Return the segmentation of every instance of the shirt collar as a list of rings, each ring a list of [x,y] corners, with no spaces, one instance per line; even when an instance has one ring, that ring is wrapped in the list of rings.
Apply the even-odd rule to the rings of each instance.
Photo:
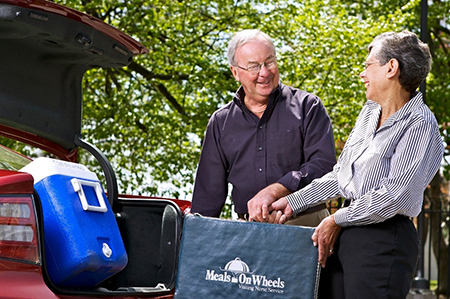
[[[423,96],[421,92],[416,92],[418,93],[413,93],[410,100],[396,113],[396,119],[400,119],[406,116],[409,116],[412,112],[416,110],[424,103],[423,100]]]
[[[281,93],[282,84],[281,81],[280,81],[277,87],[272,92],[269,96],[268,108],[272,106],[277,103],[278,98]],[[236,92],[235,96],[233,100],[238,106],[242,108],[244,105],[245,92],[242,85],[241,85]]]
[[[411,95],[411,99],[402,107],[396,112],[386,121],[386,125],[393,123],[402,119],[405,117],[409,116],[411,112],[415,111],[417,108],[423,104],[423,96],[421,92],[416,92]],[[381,106],[377,103],[370,100],[369,101],[368,99],[367,104],[370,108],[371,109],[381,109]]]
[[[407,117],[414,111],[423,104],[423,96],[421,92],[416,92],[418,93],[413,93],[410,100],[402,107],[395,113],[392,116],[392,122],[395,122]]]

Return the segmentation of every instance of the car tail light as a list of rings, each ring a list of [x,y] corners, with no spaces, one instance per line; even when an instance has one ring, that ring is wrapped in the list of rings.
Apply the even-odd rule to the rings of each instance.
[[[0,257],[13,259],[35,263],[39,262],[38,244],[36,219],[35,214],[36,216],[32,195],[26,195],[14,196],[8,195],[2,195],[0,198]]]

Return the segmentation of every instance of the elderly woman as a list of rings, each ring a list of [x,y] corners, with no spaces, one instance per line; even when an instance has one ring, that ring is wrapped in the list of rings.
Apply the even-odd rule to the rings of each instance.
[[[439,168],[444,148],[435,117],[424,103],[421,92],[415,92],[421,82],[425,79],[431,67],[431,58],[428,47],[411,32],[404,31],[400,33],[389,32],[377,36],[369,46],[369,54],[365,63],[365,69],[360,75],[365,84],[367,100],[361,112],[333,171],[313,181],[306,187],[274,202],[249,202],[249,214],[253,220],[283,223],[292,216],[308,208],[337,197],[344,197],[344,205],[336,213],[325,218],[315,230],[312,238],[314,245],[318,245],[319,261],[323,267],[320,288],[320,298],[406,298],[418,258],[418,235],[410,218],[418,215],[421,210],[424,191]]]

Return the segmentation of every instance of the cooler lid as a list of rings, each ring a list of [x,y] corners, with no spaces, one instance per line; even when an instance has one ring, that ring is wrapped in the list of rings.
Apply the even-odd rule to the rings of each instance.
[[[55,175],[62,175],[74,178],[79,178],[86,179],[94,181],[98,181],[98,177],[95,173],[90,171],[87,167],[81,164],[59,160],[45,157],[39,157],[21,169],[19,170],[22,172],[26,172],[32,175],[34,179],[34,185],[45,178]]]

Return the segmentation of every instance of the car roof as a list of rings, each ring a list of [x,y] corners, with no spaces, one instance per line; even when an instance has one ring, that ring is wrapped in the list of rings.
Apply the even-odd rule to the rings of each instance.
[[[119,30],[95,18],[52,2],[40,0],[0,0],[0,56],[2,60],[0,75],[0,125],[13,128],[51,142],[69,151],[76,148],[75,136],[81,132],[82,108],[82,78],[85,72],[92,68],[120,68],[129,64],[135,55],[147,53],[149,49]]]

